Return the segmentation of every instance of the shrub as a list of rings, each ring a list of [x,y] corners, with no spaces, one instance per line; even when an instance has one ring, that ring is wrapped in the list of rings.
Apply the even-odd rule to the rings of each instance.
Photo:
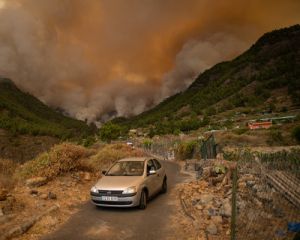
[[[152,141],[150,139],[146,139],[141,142],[143,143],[145,147],[151,147]]]
[[[178,136],[179,136],[180,132],[181,132],[180,129],[176,129],[175,131],[174,129],[173,135]]]
[[[50,152],[48,152],[41,154],[36,158],[26,163],[23,169],[22,168],[21,176],[25,178],[36,177],[47,177],[48,179],[52,179],[62,173],[68,172],[73,170],[80,171],[78,170],[87,171],[94,171],[93,167],[84,159],[86,150],[81,146],[77,146],[71,145],[65,142],[59,145],[55,145],[55,146],[51,148]]]
[[[300,126],[299,125],[294,127],[293,126],[292,133],[292,137],[296,139],[299,143],[300,141]]]
[[[249,131],[249,128],[244,128],[246,129],[236,129],[232,130],[232,132],[237,134],[240,135],[244,134],[245,132]]]
[[[191,159],[193,157],[194,147],[197,142],[198,141],[193,141],[186,143],[188,142],[181,143],[181,145],[176,148],[175,151],[179,158],[183,160],[184,159]]]
[[[283,108],[282,106],[281,112],[287,112],[288,110],[286,106],[284,106]]]
[[[88,136],[84,144],[84,147],[91,147],[96,141],[95,137],[91,136]]]
[[[91,163],[96,166],[95,167],[96,170],[101,170],[101,168],[105,168],[106,169],[114,162],[121,159],[131,157],[142,157],[144,153],[140,150],[132,150],[132,147],[129,146],[125,144],[119,144],[121,143],[117,144],[108,145],[100,150],[97,154],[91,157]]]
[[[17,139],[14,143],[14,146],[17,147],[20,145],[19,139],[18,141]]]

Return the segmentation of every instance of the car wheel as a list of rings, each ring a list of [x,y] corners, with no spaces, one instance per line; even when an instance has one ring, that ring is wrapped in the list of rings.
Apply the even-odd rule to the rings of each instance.
[[[146,192],[143,190],[142,189],[140,200],[139,208],[141,209],[145,209],[146,208],[147,198]]]
[[[162,185],[162,188],[161,193],[163,193],[163,194],[167,192],[167,182],[165,178]]]

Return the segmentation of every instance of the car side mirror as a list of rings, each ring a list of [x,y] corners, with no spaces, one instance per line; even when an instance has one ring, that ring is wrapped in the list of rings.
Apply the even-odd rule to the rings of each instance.
[[[102,174],[105,175],[107,171],[102,171]]]
[[[149,173],[149,175],[152,175],[156,174],[156,170],[150,170]]]

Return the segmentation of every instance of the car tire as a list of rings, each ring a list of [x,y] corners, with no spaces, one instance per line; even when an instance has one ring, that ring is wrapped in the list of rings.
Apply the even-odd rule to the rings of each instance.
[[[140,199],[139,208],[139,209],[143,209],[142,210],[146,208],[147,202],[147,196],[145,190],[142,190]]]
[[[167,182],[165,178],[162,185],[162,188],[161,193],[163,193],[163,194],[167,192]]]

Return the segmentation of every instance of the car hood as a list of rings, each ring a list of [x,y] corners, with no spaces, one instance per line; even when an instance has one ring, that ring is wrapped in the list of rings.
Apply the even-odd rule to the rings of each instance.
[[[141,176],[103,176],[95,185],[95,187],[100,190],[123,190],[129,187],[136,186],[138,186],[143,179],[143,177]]]

